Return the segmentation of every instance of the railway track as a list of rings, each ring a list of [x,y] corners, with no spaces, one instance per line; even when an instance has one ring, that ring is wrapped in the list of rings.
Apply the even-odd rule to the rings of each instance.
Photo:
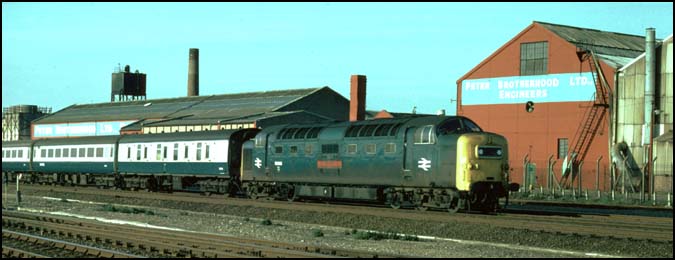
[[[357,251],[310,246],[295,244],[230,237],[211,234],[170,230],[159,230],[123,225],[110,224],[63,217],[47,216],[39,214],[9,211],[3,211],[3,236],[11,239],[18,236],[18,232],[5,231],[9,229],[40,234],[104,245],[126,251],[134,251],[139,255],[157,257],[231,257],[298,258],[355,257],[363,258],[384,257],[396,257]],[[75,243],[59,242],[55,248],[67,248],[67,252],[103,252],[96,255],[90,254],[99,257],[115,257],[119,256],[130,257],[135,255],[116,253],[112,251],[81,246]],[[15,239],[25,241],[38,239],[36,235],[21,234],[31,238],[23,239]],[[20,251],[7,248],[8,253]],[[28,256],[26,252],[22,252],[18,255]],[[40,244],[54,244],[54,242],[45,242]],[[3,248],[5,243],[3,238]]]
[[[43,186],[30,186],[29,189],[42,190],[50,190],[84,195],[104,195],[112,197],[170,201],[182,203],[199,203],[209,205],[222,205],[248,207],[257,207],[297,211],[340,213],[428,222],[437,222],[446,223],[450,222],[475,225],[486,225],[497,227],[528,230],[537,232],[591,237],[620,238],[632,240],[658,241],[668,243],[673,241],[673,225],[672,218],[667,218],[621,215],[577,214],[557,214],[549,212],[545,214],[524,214],[520,212],[507,212],[494,215],[472,214],[459,214],[451,215],[446,212],[437,212],[431,211],[423,212],[412,210],[395,210],[389,208],[313,203],[239,199],[216,196],[207,197],[191,193],[178,193],[174,194],[101,190],[90,188],[53,187]]]
[[[2,243],[3,251],[3,257],[38,258],[72,257],[79,258],[89,257],[108,258],[140,258],[141,256],[129,254],[122,252],[104,249],[50,238],[42,236],[32,235],[27,233],[11,231],[3,229],[2,233],[3,239]]]

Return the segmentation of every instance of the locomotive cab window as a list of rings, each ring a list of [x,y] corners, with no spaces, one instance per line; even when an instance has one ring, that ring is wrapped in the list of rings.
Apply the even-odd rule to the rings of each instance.
[[[428,125],[417,129],[415,132],[415,139],[414,143],[417,144],[431,144],[435,143],[435,136],[432,125]]]
[[[464,128],[469,132],[482,132],[482,129],[477,125],[473,122],[465,119],[464,121],[463,119]]]

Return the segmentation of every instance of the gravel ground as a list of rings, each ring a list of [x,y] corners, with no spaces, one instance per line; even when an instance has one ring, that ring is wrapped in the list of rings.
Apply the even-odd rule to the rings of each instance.
[[[652,243],[645,241],[585,237],[534,232],[518,229],[498,228],[486,226],[470,226],[449,222],[444,223],[436,222],[421,223],[414,221],[389,218],[366,217],[352,214],[313,212],[299,210],[288,210],[241,206],[212,205],[206,204],[96,196],[67,194],[68,198],[106,203],[113,203],[117,207],[143,208],[153,212],[153,215],[141,214],[133,214],[105,211],[102,204],[90,204],[43,199],[39,197],[24,196],[22,208],[52,212],[58,211],[81,215],[133,221],[188,230],[233,236],[353,249],[390,254],[425,257],[578,257],[607,256],[648,257],[665,257],[672,258],[672,243]],[[361,230],[373,230],[456,239],[451,241],[421,239],[420,241],[387,240],[368,240],[358,239],[352,234],[354,229]],[[55,192],[32,192],[39,196],[64,197],[66,194]],[[9,202],[15,198],[9,194]],[[318,236],[319,230],[324,236]]]

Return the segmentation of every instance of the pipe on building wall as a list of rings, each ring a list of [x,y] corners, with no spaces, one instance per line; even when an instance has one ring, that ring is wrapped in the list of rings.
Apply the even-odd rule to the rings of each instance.
[[[645,88],[644,105],[645,103],[643,133],[642,137],[643,141],[643,145],[647,145],[651,144],[650,138],[652,131],[652,116],[654,108],[655,71],[656,56],[655,51],[655,32],[654,28],[646,28],[645,65]]]

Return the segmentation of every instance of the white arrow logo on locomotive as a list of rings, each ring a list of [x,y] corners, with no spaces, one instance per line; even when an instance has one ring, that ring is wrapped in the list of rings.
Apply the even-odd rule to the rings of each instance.
[[[257,168],[261,168],[262,164],[262,163],[261,159],[257,158],[255,160],[255,164],[254,164]]]
[[[428,171],[431,166],[431,161],[426,159],[427,158],[421,158],[418,162],[418,168],[420,168],[424,170],[424,171]]]

